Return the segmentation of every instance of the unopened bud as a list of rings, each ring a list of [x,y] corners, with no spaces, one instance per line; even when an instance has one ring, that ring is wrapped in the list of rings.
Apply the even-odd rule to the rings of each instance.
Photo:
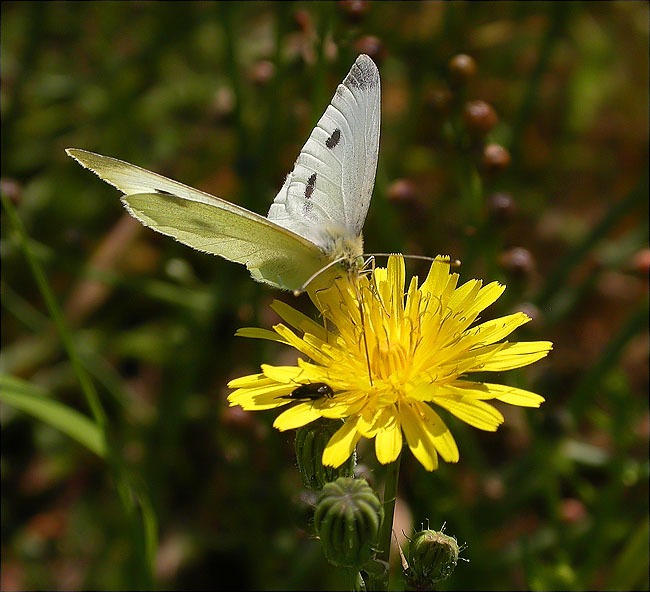
[[[498,224],[504,224],[510,221],[513,217],[517,209],[513,196],[507,192],[497,192],[490,195],[487,199],[487,210],[491,221]]]
[[[364,53],[371,57],[376,62],[381,62],[385,55],[384,44],[380,38],[372,35],[366,35],[356,40],[355,47],[360,53]]]
[[[253,83],[259,86],[264,86],[270,82],[275,73],[275,67],[272,61],[266,60],[260,60],[253,65],[249,73],[250,79]]]
[[[444,115],[449,112],[454,99],[454,95],[450,89],[446,87],[436,87],[427,93],[426,98],[427,104],[432,108],[434,112]]]
[[[458,54],[451,58],[448,65],[451,79],[456,84],[464,84],[476,75],[477,69],[476,61],[471,56],[464,54]]]
[[[488,172],[498,172],[508,167],[511,161],[511,157],[509,151],[504,147],[495,143],[490,143],[485,146],[483,153],[483,165]]]
[[[313,21],[310,14],[307,10],[303,9],[297,9],[293,15],[294,21],[298,28],[303,34],[308,33],[312,31],[314,26]]]
[[[370,4],[369,0],[341,0],[337,3],[344,11],[350,21],[356,23],[361,21],[370,8]]]
[[[540,309],[534,304],[530,302],[523,302],[518,304],[513,308],[513,312],[522,312],[528,316],[531,319],[529,327],[535,329],[539,329],[543,326],[544,322],[544,316]]]
[[[316,491],[320,491],[326,483],[334,481],[340,477],[349,477],[353,475],[357,455],[353,454],[340,466],[336,468],[322,465],[323,452],[330,439],[341,427],[341,421],[321,419],[301,428],[296,431],[295,445],[296,459],[303,484],[306,488]]]
[[[390,201],[396,203],[414,204],[418,202],[419,196],[417,185],[412,180],[404,178],[399,178],[390,184],[387,191],[387,196]]]
[[[514,279],[522,279],[531,275],[534,271],[536,266],[534,257],[530,251],[521,247],[513,247],[501,253],[499,257],[499,262],[502,268]]]
[[[478,137],[483,137],[495,126],[498,121],[498,117],[492,106],[487,102],[480,100],[469,101],[465,104],[463,112],[463,117],[468,130],[471,135]]]
[[[433,590],[436,583],[448,578],[454,570],[457,564],[460,550],[455,538],[434,530],[424,530],[416,533],[411,540],[408,551],[407,559],[408,565],[405,575],[408,586],[412,589],[419,590]]]
[[[19,182],[12,178],[7,177],[0,180],[0,192],[4,195],[10,200],[12,204],[17,205],[20,203],[22,196],[22,188]]]
[[[638,251],[633,255],[632,262],[632,269],[637,272],[647,274],[650,272],[650,249],[645,248]]]
[[[340,478],[334,482],[325,484],[319,496],[314,516],[314,525],[321,542],[326,559],[333,565],[343,567],[358,568],[371,558],[383,518],[383,507],[375,492],[364,479]]]

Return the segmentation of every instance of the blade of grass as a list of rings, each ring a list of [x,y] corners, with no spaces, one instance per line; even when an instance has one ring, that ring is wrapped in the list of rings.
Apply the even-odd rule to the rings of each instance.
[[[647,331],[648,325],[648,301],[642,303],[640,307],[633,311],[623,325],[619,332],[610,339],[596,364],[586,373],[574,391],[568,406],[577,419],[583,416],[590,400],[609,371],[618,364],[624,348],[636,334],[642,331]]]
[[[98,426],[82,414],[55,400],[43,389],[19,378],[4,374],[0,374],[0,400],[48,424],[64,433],[103,459],[106,457],[106,443]]]
[[[108,421],[97,392],[87,372],[77,351],[76,345],[40,263],[31,250],[27,233],[13,205],[6,195],[2,194],[1,198],[3,207],[9,219],[23,253],[59,335],[94,419],[97,431],[100,435],[107,454],[107,460],[112,471],[118,493],[133,533],[134,540],[141,540],[144,544],[148,539],[146,535],[141,534],[146,527],[140,520],[135,507],[132,490],[123,461],[108,436]],[[150,551],[136,544],[138,559],[138,574],[134,582],[135,587],[153,589],[153,566],[148,561]]]
[[[560,2],[555,3],[551,2],[546,5],[548,12],[548,27],[539,49],[538,59],[530,76],[524,96],[512,126],[512,134],[509,148],[511,155],[511,171],[519,171],[522,150],[524,131],[539,98],[542,94],[540,88],[544,74],[547,70],[557,42],[560,39],[569,14],[568,7]]]
[[[638,527],[635,532],[630,534],[626,544],[615,559],[605,589],[636,590],[648,589],[648,570],[649,566],[648,553],[648,538],[650,529],[647,518]]]
[[[566,284],[568,278],[576,266],[591,253],[595,245],[610,232],[610,231],[621,219],[625,215],[638,204],[647,199],[648,191],[648,177],[646,176],[638,184],[625,198],[613,204],[606,213],[602,219],[583,240],[572,251],[562,258],[558,265],[550,274],[542,290],[535,300],[536,305],[540,308],[545,308],[550,301],[558,294]]]

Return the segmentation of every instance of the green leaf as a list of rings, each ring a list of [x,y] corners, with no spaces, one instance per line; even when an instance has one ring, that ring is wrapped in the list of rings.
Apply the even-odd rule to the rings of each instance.
[[[0,374],[0,401],[31,415],[36,418],[63,432],[102,458],[106,457],[106,446],[101,432],[97,425],[85,416],[61,403],[50,398],[45,390],[21,379],[5,374]]]

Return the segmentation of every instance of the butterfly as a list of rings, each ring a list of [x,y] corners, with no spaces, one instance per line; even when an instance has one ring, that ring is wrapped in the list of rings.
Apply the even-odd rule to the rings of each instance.
[[[357,58],[310,135],[265,217],[222,199],[120,160],[79,149],[66,149],[67,154],[123,193],[122,202],[129,213],[143,224],[197,250],[214,254],[246,266],[254,279],[277,288],[299,292],[307,288],[326,287],[333,279],[351,271],[359,270],[363,264],[363,246],[362,231],[374,185],[379,149],[380,117],[380,79],[378,69],[370,57],[363,54]]]

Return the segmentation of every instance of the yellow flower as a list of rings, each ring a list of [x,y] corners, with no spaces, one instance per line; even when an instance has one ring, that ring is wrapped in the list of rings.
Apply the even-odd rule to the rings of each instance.
[[[459,455],[453,435],[432,406],[442,407],[463,421],[481,430],[495,431],[505,418],[487,399],[525,407],[539,407],[544,397],[515,387],[469,380],[466,375],[476,372],[499,372],[525,366],[545,357],[553,346],[549,341],[511,342],[501,340],[531,319],[521,312],[471,326],[481,311],[497,300],[506,288],[496,282],[483,286],[481,280],[471,280],[458,287],[458,276],[443,259],[434,262],[424,283],[418,287],[418,278],[413,276],[405,294],[405,265],[401,256],[390,256],[387,268],[375,268],[370,274],[338,279],[333,286],[310,295],[324,318],[322,325],[277,300],[272,307],[287,324],[273,326],[274,332],[261,329],[242,329],[237,334],[287,343],[306,357],[293,366],[262,365],[262,373],[235,379],[227,385],[236,390],[227,397],[231,405],[239,405],[246,410],[260,410],[289,406],[274,421],[274,427],[282,431],[301,427],[321,417],[346,420],[329,441],[323,455],[323,465],[338,467],[350,456],[361,438],[375,439],[376,458],[383,464],[395,461],[401,452],[404,437],[412,453],[428,471],[438,468],[438,454],[447,462],[457,462]],[[312,396],[305,396],[305,388],[293,393],[302,385],[315,383]]]

